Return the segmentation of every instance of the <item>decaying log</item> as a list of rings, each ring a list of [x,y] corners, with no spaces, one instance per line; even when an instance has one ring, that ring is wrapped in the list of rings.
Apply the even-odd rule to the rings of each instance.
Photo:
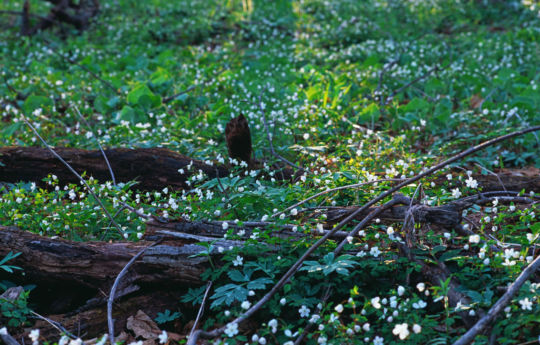
[[[55,239],[44,237],[12,227],[0,226],[0,257],[4,256],[11,251],[23,253],[9,262],[10,264],[24,268],[25,276],[40,282],[52,284],[60,284],[64,282],[75,283],[87,288],[108,290],[117,275],[131,258],[144,247],[149,245],[149,241],[115,243],[101,242],[76,242],[60,239]],[[141,284],[202,284],[200,276],[206,268],[207,258],[203,257],[192,257],[206,248],[196,244],[200,238],[186,238],[180,239],[169,236],[163,242],[148,249],[142,257],[130,269],[125,281],[132,285]],[[235,246],[239,243],[223,240],[222,246]]]
[[[38,32],[49,28],[56,24],[64,31],[62,25],[64,23],[70,24],[78,30],[82,30],[86,29],[92,19],[99,13],[100,7],[99,0],[83,0],[79,1],[63,0],[48,0],[53,6],[47,16],[42,16],[32,15],[42,18],[33,26],[30,25],[29,16],[29,11],[30,5],[28,0],[23,5],[21,29],[21,34],[31,36]]]
[[[459,225],[462,220],[461,210],[457,205],[451,204],[433,207],[425,205],[421,205],[413,209],[413,217],[416,223],[428,223],[449,229]],[[383,220],[393,222],[399,222],[404,220],[406,215],[409,210],[409,206],[394,206],[383,212],[377,217]],[[345,207],[341,208],[328,209],[327,214],[327,222],[333,224],[348,216],[358,208],[355,207]],[[360,220],[374,210],[371,207],[355,217]]]
[[[452,277],[451,272],[441,263],[437,266],[427,264],[421,260],[415,260],[415,262],[421,265],[421,274],[428,279],[433,286],[440,286],[449,278],[451,279],[449,283],[447,294],[449,305],[454,308],[460,304],[466,308],[471,305],[472,301],[467,295],[461,292],[463,289],[458,280],[454,277]],[[464,323],[467,327],[472,327],[478,319],[478,315],[471,315],[466,311],[459,311],[458,314],[462,319]],[[480,315],[484,315],[484,311],[480,309],[478,312]]]
[[[478,182],[478,186],[482,188],[482,191],[492,191],[509,190],[520,191],[524,189],[526,192],[533,191],[536,193],[540,193],[540,172],[536,173],[533,171],[525,171],[528,173],[520,173],[520,170],[505,169],[507,170],[497,171],[497,176],[489,174],[473,174],[472,177]],[[438,185],[445,183],[446,177],[442,176],[433,181]],[[461,183],[465,186],[465,182]]]
[[[167,309],[172,310],[176,309],[170,305],[179,299],[182,295],[176,291],[164,290],[147,292],[143,295],[115,300],[115,307],[113,310],[113,317],[116,329],[120,332],[125,328],[128,318],[133,316],[140,310],[142,310],[151,317],[155,318],[158,312],[162,312]],[[48,315],[47,317],[59,323],[70,332],[76,334],[85,334],[84,338],[95,337],[101,337],[104,333],[107,323],[107,316],[105,304],[103,303],[97,303],[91,307],[76,311],[62,314]],[[59,331],[43,320],[39,320],[31,327],[40,329],[40,335],[46,339],[59,339]],[[181,326],[178,322],[175,326],[179,327]]]
[[[184,189],[189,188],[186,182],[191,173],[197,174],[200,170],[210,177],[223,176],[227,175],[228,171],[224,166],[212,166],[166,149],[160,148],[143,148],[141,149],[109,149],[105,151],[118,182],[138,181],[137,189],[148,190],[160,190],[166,187]],[[0,181],[5,182],[32,181],[38,182],[49,174],[57,175],[61,183],[79,183],[78,179],[57,159],[45,148],[35,147],[5,147],[0,149]],[[88,176],[92,176],[100,181],[110,180],[110,173],[100,151],[96,150],[86,150],[71,148],[55,148],[55,151],[79,173],[86,172]],[[178,169],[184,169],[184,174],[179,173]],[[192,163],[191,170],[186,169]]]
[[[171,187],[177,189],[188,189],[186,182],[190,175],[201,171],[211,178],[225,176],[229,174],[228,168],[222,165],[210,165],[200,161],[163,148],[142,148],[138,149],[110,149],[104,150],[119,182],[138,181],[136,188],[142,190],[160,190],[166,187]],[[45,148],[35,147],[5,147],[0,149],[0,182],[14,183],[21,181],[31,181],[38,182],[50,173],[57,175],[61,183],[80,183],[75,176]],[[86,170],[87,176],[92,176],[100,181],[110,180],[110,173],[100,151],[69,148],[55,148],[56,152],[70,164],[79,174]],[[473,175],[484,191],[501,190],[501,180],[507,190],[522,190],[540,192],[540,176],[519,176],[507,174],[499,174],[500,179],[492,175]],[[274,177],[278,179],[287,180],[294,176],[294,170],[273,165]],[[192,162],[192,169],[188,171],[187,167]],[[179,174],[178,169],[183,169],[185,173]],[[255,168],[260,163],[253,162]]]

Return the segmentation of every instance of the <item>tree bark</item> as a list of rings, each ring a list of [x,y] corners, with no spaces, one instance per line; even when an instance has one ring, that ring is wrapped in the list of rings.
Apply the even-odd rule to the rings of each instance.
[[[103,289],[107,291],[118,274],[131,258],[144,247],[152,243],[148,241],[114,243],[104,242],[76,242],[45,237],[13,227],[0,226],[0,258],[11,252],[23,253],[8,263],[12,265],[22,267],[26,277],[38,282],[58,284],[62,282],[79,285],[91,289]],[[192,257],[206,248],[196,244],[200,241],[200,237],[184,238],[180,239],[162,235],[163,242],[148,249],[139,261],[133,264],[125,280],[133,284],[180,284],[185,285],[202,283],[200,276],[207,267],[207,257]],[[238,242],[222,240],[222,246],[237,246]]]
[[[140,149],[109,149],[105,151],[118,182],[138,181],[137,189],[146,190],[160,190],[167,186],[177,189],[186,189],[190,187],[185,183],[193,171],[196,175],[201,169],[208,177],[224,176],[228,174],[228,170],[223,166],[212,166],[195,159],[161,148],[144,148]],[[56,174],[62,183],[79,183],[78,179],[57,159],[45,148],[35,147],[5,147],[0,149],[0,181],[5,182],[32,181],[39,182],[49,174]],[[91,176],[103,182],[111,179],[110,173],[102,155],[99,150],[87,150],[71,148],[55,148],[55,151],[79,173],[86,172],[87,176]],[[192,170],[188,171],[187,167],[192,163]],[[179,173],[178,169],[184,169],[184,174]]]

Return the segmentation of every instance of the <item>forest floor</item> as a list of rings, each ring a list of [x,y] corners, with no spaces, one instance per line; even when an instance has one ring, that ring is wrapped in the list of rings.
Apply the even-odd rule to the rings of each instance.
[[[540,7],[534,1],[384,0],[295,1],[209,0],[99,0],[61,1],[27,1],[14,0],[0,3],[0,303],[0,339],[9,344],[39,343],[104,344],[109,341],[181,344],[209,343],[226,344],[463,344],[536,344],[540,339],[539,203],[540,197]]]

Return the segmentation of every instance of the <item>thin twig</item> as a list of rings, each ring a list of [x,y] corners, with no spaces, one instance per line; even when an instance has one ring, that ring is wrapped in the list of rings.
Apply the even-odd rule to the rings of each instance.
[[[334,251],[334,257],[336,257],[340,254],[343,249],[345,244],[348,243],[348,238],[356,236],[361,229],[364,228],[378,215],[389,208],[397,204],[404,204],[409,202],[409,199],[400,194],[396,194],[390,201],[375,209],[362,220],[347,236],[338,246]],[[315,324],[310,322],[305,328],[303,333],[295,340],[294,345],[298,345],[301,344],[306,335],[308,335],[314,325]],[[320,302],[324,304],[330,296],[331,287],[328,285],[326,290]],[[410,201],[411,203],[413,199],[410,199]]]
[[[192,90],[196,88],[196,85],[191,85],[191,86],[184,90],[178,93],[164,98],[162,102],[166,104],[172,101],[177,97],[183,94],[187,93]]]
[[[84,185],[88,191],[94,198],[95,200],[102,209],[107,216],[115,226],[122,236],[124,232],[118,223],[114,219],[108,211],[102,202],[98,197],[93,190],[88,184],[85,179],[74,170],[69,163],[66,162],[55,150],[51,148],[48,144],[40,135],[30,122],[26,118],[23,114],[22,119],[31,129],[34,133],[41,141],[49,151],[69,169]]]
[[[263,122],[269,143],[270,148],[272,155],[281,160],[288,165],[293,167],[301,171],[302,171],[306,172],[307,171],[303,168],[295,164],[278,154],[275,150],[273,145],[273,141],[269,130],[265,111],[263,105],[262,99],[262,95],[263,94],[259,95],[259,107],[263,117]]]
[[[109,161],[101,145],[99,140],[96,136],[92,129],[92,128],[85,118],[83,117],[76,105],[73,106],[76,111],[78,115],[85,124],[89,129],[96,141],[104,159],[107,165],[114,186],[115,185],[116,187],[116,182],[114,173],[112,169]]]
[[[43,320],[48,323],[53,327],[58,330],[61,334],[65,334],[66,335],[72,339],[77,339],[78,337],[71,333],[64,327],[58,322],[56,321],[43,316],[32,310],[30,312],[38,318]],[[83,345],[86,343],[82,342]]]
[[[288,207],[282,211],[273,214],[271,217],[275,217],[287,212],[294,208],[299,206],[313,199],[323,195],[329,193],[345,189],[358,188],[366,185],[373,184],[380,182],[386,182],[390,181],[395,182],[401,181],[404,179],[381,179],[379,180],[369,181],[360,183],[347,185],[334,188],[325,190],[307,198],[293,205]]]
[[[93,77],[101,82],[110,89],[114,91],[117,95],[122,93],[109,82],[105,80],[91,70],[85,66],[80,64],[76,61],[75,60],[65,56],[59,52],[54,48],[52,46],[51,42],[45,39],[44,39],[49,45],[50,50],[55,54],[62,58],[64,60],[72,64],[77,66],[82,69],[88,73]]]
[[[505,294],[492,306],[485,316],[482,317],[478,322],[456,341],[452,345],[465,345],[471,343],[475,337],[485,329],[497,316],[504,308],[508,304],[511,302],[513,296],[518,292],[521,287],[529,278],[533,274],[540,268],[540,255],[534,261],[527,266],[507,290]]]
[[[106,229],[103,233],[103,234],[100,239],[100,241],[103,241],[107,235],[110,228],[112,224],[110,221]],[[126,209],[123,205],[122,207],[117,210],[113,216],[113,219],[115,219],[122,211]]]
[[[219,172],[217,166],[215,170],[216,172],[216,179],[218,183],[218,185],[225,197],[227,201],[227,203],[232,205],[230,197],[228,192],[223,185],[220,179],[219,174]],[[238,212],[236,208],[232,208],[232,210],[236,218],[240,218]]]
[[[391,93],[385,100],[384,105],[388,105],[393,98],[398,94],[417,82],[427,77],[436,71],[441,70],[445,68],[440,68],[438,67],[440,66],[436,65],[430,69],[423,74],[404,85],[399,88]]]
[[[118,275],[114,282],[110,292],[109,297],[107,303],[107,314],[109,333],[110,344],[115,344],[114,337],[114,323],[112,317],[112,305],[114,301],[114,297],[117,288],[120,282],[123,277],[127,272],[129,268],[147,249],[161,242],[157,241],[142,249],[127,263]]]
[[[389,196],[403,187],[408,185],[434,173],[450,164],[487,147],[508,139],[528,133],[540,130],[540,126],[534,126],[494,138],[476,146],[470,148],[428,169],[423,172],[400,183],[379,195],[358,209],[343,220],[311,246],[289,269],[274,286],[271,290],[241,316],[235,319],[230,323],[240,323],[246,320],[250,317],[272,298],[289,280],[298,270],[306,259],[319,247],[328,239],[352,220],[371,206]],[[195,345],[199,337],[210,338],[215,338],[224,332],[227,325],[208,331],[196,331],[186,345]]]
[[[499,87],[494,87],[488,94],[485,98],[481,100],[481,101],[478,105],[478,107],[481,111],[482,109],[482,107],[485,101],[487,101],[491,96],[497,89]]]
[[[339,254],[347,243],[347,237],[355,237],[359,232],[363,228],[377,215],[391,207],[398,204],[405,204],[409,202],[409,198],[406,197],[401,194],[396,194],[391,200],[384,204],[380,206],[368,215],[350,231],[345,239],[341,241],[334,251],[335,255]],[[358,211],[354,211],[351,215],[356,213]],[[365,206],[358,209],[366,208]],[[340,224],[344,222],[343,220]]]
[[[212,285],[212,281],[208,281],[207,286],[202,302],[190,333],[188,339],[190,339],[196,330],[198,323],[203,314],[205,306],[206,300]]]
[[[499,175],[488,169],[484,167],[478,163],[474,163],[483,170],[496,177],[499,182],[501,185],[504,191],[506,192],[507,190],[504,184],[499,176]]]
[[[99,140],[95,134],[92,130],[92,128],[85,118],[82,115],[76,106],[74,105],[75,110],[81,119],[89,129],[93,137],[95,138],[101,153],[107,165],[111,178],[113,185],[117,186],[114,172],[111,166],[107,156]],[[123,207],[115,214],[113,218],[115,218],[122,210],[127,209],[134,213],[139,217],[145,219],[149,219],[153,217],[150,215],[144,214],[144,212],[141,212],[133,207],[127,204],[126,202],[120,201],[120,203]],[[102,237],[102,241],[103,239],[107,232],[106,231]]]
[[[7,345],[21,345],[18,341],[9,334],[6,327],[2,327],[4,328],[0,328],[0,340],[1,340]]]

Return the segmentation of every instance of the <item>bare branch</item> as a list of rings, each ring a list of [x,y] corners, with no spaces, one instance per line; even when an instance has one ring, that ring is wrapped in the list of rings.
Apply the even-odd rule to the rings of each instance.
[[[466,332],[463,336],[453,343],[453,345],[465,345],[471,343],[477,335],[481,333],[497,316],[504,308],[508,304],[511,302],[513,296],[518,292],[521,287],[529,278],[533,274],[540,268],[540,255],[535,260],[526,267],[514,282],[507,290],[506,292],[476,324]]]
[[[22,119],[31,129],[34,133],[41,141],[49,151],[69,169],[84,185],[88,191],[94,198],[95,200],[102,209],[106,215],[111,221],[115,226],[122,236],[124,232],[118,223],[114,219],[108,211],[102,202],[98,197],[93,190],[88,184],[85,179],[73,169],[69,163],[68,163],[58,154],[56,152],[40,135],[30,122],[26,118],[23,114]]]
[[[108,159],[103,149],[99,140],[96,136],[94,132],[93,133],[92,128],[85,118],[83,117],[78,108],[74,105],[74,108],[81,119],[89,129],[96,141],[109,170],[113,184],[114,185],[116,186],[116,182],[114,173],[112,169]]]
[[[342,186],[326,190],[318,193],[288,207],[282,211],[273,214],[271,217],[275,217],[287,212],[313,199],[328,193],[346,189],[362,187],[362,186],[370,184],[374,184],[379,182],[383,182],[394,181],[392,182],[402,181],[402,179],[379,179],[381,180],[370,181]]]
[[[210,290],[212,286],[212,281],[207,282],[207,286],[201,305],[189,336],[188,339],[190,339],[196,330],[198,323],[203,314],[205,306],[206,301]]]
[[[289,269],[274,286],[271,290],[241,316],[235,319],[230,323],[240,323],[246,320],[250,317],[272,298],[281,288],[298,270],[306,259],[319,247],[328,239],[352,220],[359,214],[367,209],[371,206],[389,196],[403,187],[426,177],[454,162],[485,148],[505,140],[528,133],[540,130],[540,126],[533,126],[492,139],[468,149],[428,169],[423,172],[400,183],[379,195],[351,214],[322,237],[307,250]],[[227,325],[210,331],[196,331],[188,343],[194,345],[199,337],[210,338],[215,338],[224,332]]]
[[[21,345],[18,341],[9,334],[5,326],[4,328],[0,328],[0,339],[7,345]]]
[[[107,317],[108,321],[109,335],[110,343],[114,345],[114,323],[112,317],[112,305],[114,300],[114,296],[117,288],[120,282],[123,277],[127,272],[129,268],[147,249],[159,243],[161,241],[157,241],[139,251],[125,266],[118,275],[114,282],[114,283],[111,289],[107,303]]]
[[[166,97],[163,99],[163,103],[167,104],[175,99],[179,96],[183,94],[187,93],[192,90],[196,88],[196,85],[191,85],[191,86],[184,90],[179,92],[179,93]]]

